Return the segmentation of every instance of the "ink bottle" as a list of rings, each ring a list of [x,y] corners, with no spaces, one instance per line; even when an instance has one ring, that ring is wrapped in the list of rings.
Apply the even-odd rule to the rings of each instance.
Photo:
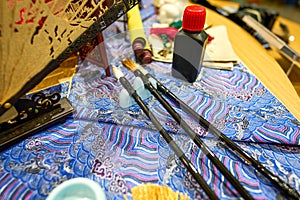
[[[176,35],[174,41],[173,59],[172,66],[172,76],[185,80],[189,82],[194,82],[197,78],[200,72],[207,42],[208,40],[208,34],[203,30],[205,22],[206,15],[206,11],[204,7],[197,5],[191,5],[186,7],[183,14],[182,23],[182,28]]]

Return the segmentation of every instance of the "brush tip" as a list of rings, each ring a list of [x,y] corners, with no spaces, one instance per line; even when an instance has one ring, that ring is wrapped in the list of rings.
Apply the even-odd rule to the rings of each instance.
[[[124,76],[124,75],[120,69],[118,68],[120,67],[112,66],[112,69],[113,73],[117,79],[119,79]]]
[[[128,69],[132,71],[136,70],[137,68],[136,63],[129,57],[121,61],[121,62],[123,65],[124,66]]]

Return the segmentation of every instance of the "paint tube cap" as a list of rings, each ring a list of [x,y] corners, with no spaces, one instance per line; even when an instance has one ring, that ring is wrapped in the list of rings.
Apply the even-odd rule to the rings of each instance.
[[[142,63],[144,64],[148,64],[152,62],[152,55],[150,51],[146,50],[144,50],[143,54],[141,60],[142,58]]]
[[[191,6],[187,6],[184,11],[182,23],[182,28],[185,30],[193,32],[197,32],[203,30],[205,22],[206,14],[206,10],[204,7],[197,5],[189,5]]]

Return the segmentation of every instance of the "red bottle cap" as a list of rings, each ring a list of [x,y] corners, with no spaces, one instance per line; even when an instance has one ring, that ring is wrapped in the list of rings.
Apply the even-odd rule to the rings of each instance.
[[[185,30],[195,32],[203,30],[205,22],[206,14],[206,10],[204,7],[197,5],[190,5],[185,8],[182,21],[182,28]]]

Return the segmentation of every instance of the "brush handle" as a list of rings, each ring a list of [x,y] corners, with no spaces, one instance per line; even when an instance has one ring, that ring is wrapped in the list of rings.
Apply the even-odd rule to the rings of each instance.
[[[168,112],[175,120],[186,132],[189,136],[202,151],[227,179],[236,189],[240,194],[243,198],[248,199],[248,200],[253,199],[252,197],[245,189],[241,184],[229,171],[218,159],[215,155],[192,129],[181,117],[170,105],[154,87],[150,82],[146,76],[139,70],[134,70],[134,74],[139,77],[143,80],[145,86],[151,93],[163,106]]]
[[[213,200],[217,200],[218,198],[214,192],[213,192],[205,181],[200,175],[192,164],[185,155],[184,153],[164,128],[153,114],[139,96],[129,82],[125,77],[121,77],[119,80],[120,82],[127,91],[133,98],[147,116],[151,121],[156,128],[160,133],[164,139],[172,149],[176,155],[195,179],[197,182],[202,188],[209,198]]]
[[[184,102],[181,100],[161,83],[151,75],[147,74],[146,76],[149,78],[153,78],[157,83],[157,88],[161,93],[165,95],[169,98],[179,106],[186,112],[193,116],[199,123],[200,124],[211,131],[215,136],[221,139],[228,147],[239,155],[241,156],[245,163],[251,165],[261,173],[267,178],[283,192],[291,198],[294,199],[300,199],[300,195],[297,190],[291,187],[277,176],[271,172],[266,168],[258,161],[248,154],[236,144],[225,135],[216,128],[216,127],[201,116]]]

